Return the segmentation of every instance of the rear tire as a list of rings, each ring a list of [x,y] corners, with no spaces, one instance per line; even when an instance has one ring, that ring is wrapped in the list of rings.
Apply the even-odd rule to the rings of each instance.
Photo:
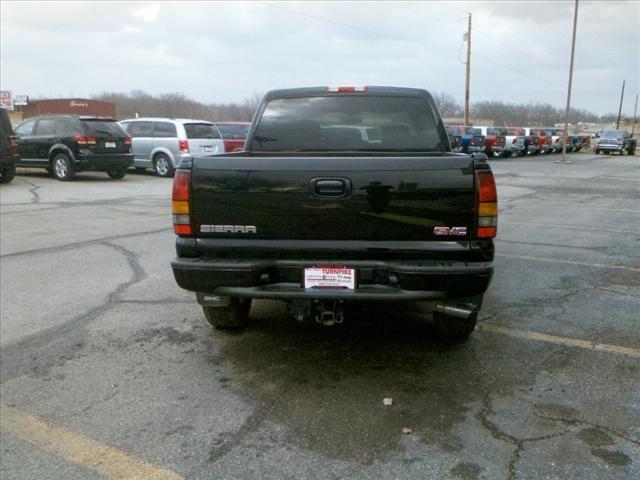
[[[160,153],[155,156],[153,164],[154,170],[158,176],[168,178],[173,177],[174,173],[174,168],[169,157],[167,155]]]
[[[5,184],[9,183],[14,179],[16,171],[16,167],[14,162],[10,162],[3,167],[0,174],[0,183]]]
[[[237,329],[247,325],[251,303],[251,299],[243,299],[241,300],[233,298],[230,306],[222,307],[201,306],[208,322],[216,329]]]
[[[73,179],[75,175],[75,172],[70,158],[67,154],[63,153],[58,153],[53,157],[52,162],[52,173],[55,178],[61,181],[69,181]]]
[[[466,319],[455,317],[434,311],[433,316],[435,328],[438,334],[454,342],[458,342],[466,340],[474,330],[477,323],[478,313],[477,311],[472,314]]]
[[[124,178],[127,173],[129,167],[125,167],[119,170],[107,171],[107,173],[111,179],[120,179]]]

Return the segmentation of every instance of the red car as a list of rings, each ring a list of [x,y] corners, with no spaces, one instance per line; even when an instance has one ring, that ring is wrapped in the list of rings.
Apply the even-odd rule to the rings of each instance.
[[[244,148],[245,140],[251,125],[251,122],[220,122],[214,124],[219,130],[224,142],[226,152],[242,151]]]

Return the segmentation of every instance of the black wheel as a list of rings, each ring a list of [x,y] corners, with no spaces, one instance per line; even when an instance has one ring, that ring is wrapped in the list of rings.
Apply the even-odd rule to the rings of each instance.
[[[63,181],[67,181],[72,180],[75,174],[74,170],[73,165],[70,158],[67,154],[63,153],[58,153],[53,157],[52,162],[52,170],[53,176],[59,180]]]
[[[594,151],[595,154],[598,155],[600,154],[600,150],[596,148]]]
[[[16,167],[14,162],[8,162],[0,171],[0,183],[5,184],[11,182],[15,176],[16,171]]]
[[[128,169],[128,167],[124,167],[119,170],[115,170],[107,171],[107,173],[111,179],[120,179],[124,178],[127,173]]]
[[[631,146],[630,148],[629,146],[628,153],[630,155],[634,155],[635,153],[635,146]]]
[[[236,329],[245,326],[247,322],[251,304],[251,299],[237,299],[233,298],[230,306],[221,307],[202,306],[205,317],[210,324],[217,329]]]
[[[465,319],[444,314],[440,312],[433,312],[433,316],[435,328],[438,334],[446,338],[451,341],[463,341],[467,339],[473,331],[477,323],[478,312],[476,311]]]
[[[174,169],[170,159],[167,155],[160,153],[155,156],[153,164],[154,170],[158,176],[163,177],[173,177],[174,173]]]

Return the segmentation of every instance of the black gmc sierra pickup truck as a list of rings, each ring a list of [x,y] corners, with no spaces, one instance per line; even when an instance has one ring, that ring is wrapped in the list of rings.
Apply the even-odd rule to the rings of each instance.
[[[179,287],[195,292],[209,322],[217,328],[241,327],[247,320],[252,298],[286,300],[291,316],[300,321],[310,319],[327,326],[344,321],[344,303],[360,301],[419,301],[432,313],[439,333],[458,339],[466,338],[474,329],[482,299],[492,277],[497,217],[497,194],[492,172],[484,154],[453,154],[445,128],[430,93],[420,89],[385,87],[330,87],[279,90],[268,93],[257,110],[243,152],[182,160],[174,178],[172,205],[177,254],[171,265]]]

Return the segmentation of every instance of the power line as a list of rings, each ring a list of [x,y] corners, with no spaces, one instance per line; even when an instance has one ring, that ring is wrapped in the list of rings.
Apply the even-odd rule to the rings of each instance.
[[[424,42],[374,30],[365,28],[324,17],[321,17],[267,2],[256,2],[265,6],[322,22],[339,26],[361,32],[388,38],[416,45],[425,46],[443,51],[457,53],[459,56],[459,51],[439,45]],[[534,79],[546,84],[556,86],[557,84],[546,79],[531,73],[531,71],[522,71],[509,66],[485,56],[475,53],[475,57],[495,66],[530,79]],[[603,92],[598,92],[580,89],[574,89],[578,92],[592,94],[596,94],[600,96],[604,96]]]
[[[425,46],[449,52],[458,53],[455,49],[410,39],[405,38],[391,34],[386,33],[364,28],[350,24],[302,12],[266,2],[257,2],[266,6],[282,10],[294,14],[343,27],[362,32],[385,37],[399,41]]]

